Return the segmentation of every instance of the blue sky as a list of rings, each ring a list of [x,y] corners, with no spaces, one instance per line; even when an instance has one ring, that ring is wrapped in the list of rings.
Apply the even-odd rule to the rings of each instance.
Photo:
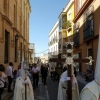
[[[50,31],[57,20],[59,15],[63,9],[66,5],[69,0],[30,0],[31,7],[30,22],[30,43],[35,43],[35,49],[36,53],[39,53],[39,54],[36,54],[36,56],[37,56],[41,55],[42,54],[38,52],[40,52],[44,51],[48,49],[48,40],[49,42],[48,36]]]

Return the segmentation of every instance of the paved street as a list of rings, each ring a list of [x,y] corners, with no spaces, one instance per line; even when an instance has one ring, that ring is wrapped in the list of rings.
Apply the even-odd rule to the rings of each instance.
[[[55,83],[48,75],[47,81],[47,85],[44,85],[41,80],[41,78],[40,76],[39,87],[38,88],[34,90],[34,96],[35,100],[57,100],[58,86],[59,83],[55,81]],[[7,89],[5,89],[5,91],[3,95],[3,99],[1,100],[12,100],[12,93],[7,93]],[[82,84],[82,82],[78,82],[79,88],[79,93],[85,85],[86,84]]]
[[[52,81],[50,77],[48,77],[47,85],[49,97],[49,100],[57,100],[58,87],[58,82],[54,82],[53,79]]]

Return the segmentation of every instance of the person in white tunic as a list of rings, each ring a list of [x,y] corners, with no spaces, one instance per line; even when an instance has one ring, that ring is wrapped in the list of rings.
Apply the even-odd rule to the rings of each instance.
[[[100,27],[99,30],[99,37],[98,50],[97,57],[96,66],[94,80],[86,85],[82,90],[80,94],[80,100],[100,100],[100,60],[99,62],[100,58]]]
[[[67,87],[67,80],[71,79],[68,77],[67,76],[67,69],[66,71],[62,73],[60,78],[58,92],[58,96],[57,100],[67,100],[67,95],[66,91]],[[72,100],[78,100],[79,98],[79,93],[77,81],[73,73],[72,77],[73,75],[72,80]]]
[[[34,97],[32,85],[30,80],[28,76],[27,75],[27,71],[26,73],[23,67],[23,63],[22,61],[21,70],[21,76],[19,76],[16,80],[16,82],[14,92],[13,100],[34,100]],[[28,99],[25,99],[25,83],[26,85],[26,98]]]

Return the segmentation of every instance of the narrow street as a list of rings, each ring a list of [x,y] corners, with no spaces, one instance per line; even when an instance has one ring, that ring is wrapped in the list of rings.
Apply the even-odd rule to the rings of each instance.
[[[40,76],[39,87],[38,88],[34,90],[34,97],[35,99],[33,100],[57,100],[58,86],[59,83],[56,81],[55,82],[51,79],[52,78],[48,76],[47,81],[47,85],[44,85],[41,80],[41,78]],[[7,94],[7,92],[5,92],[5,97],[1,100],[14,100],[12,98],[13,94],[11,93]],[[78,81],[79,89],[79,93],[81,91],[84,86],[84,84],[83,84],[79,82]],[[7,91],[7,89],[4,90]]]

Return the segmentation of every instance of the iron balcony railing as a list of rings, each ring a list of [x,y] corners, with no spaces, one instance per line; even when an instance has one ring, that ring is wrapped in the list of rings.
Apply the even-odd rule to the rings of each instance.
[[[71,21],[67,21],[66,24],[66,29],[72,28],[71,27]]]
[[[89,25],[83,32],[83,40],[85,40],[90,38],[94,36],[94,32],[93,32],[91,27]]]
[[[79,33],[75,33],[73,37],[74,45],[75,47],[75,45],[79,45]]]

